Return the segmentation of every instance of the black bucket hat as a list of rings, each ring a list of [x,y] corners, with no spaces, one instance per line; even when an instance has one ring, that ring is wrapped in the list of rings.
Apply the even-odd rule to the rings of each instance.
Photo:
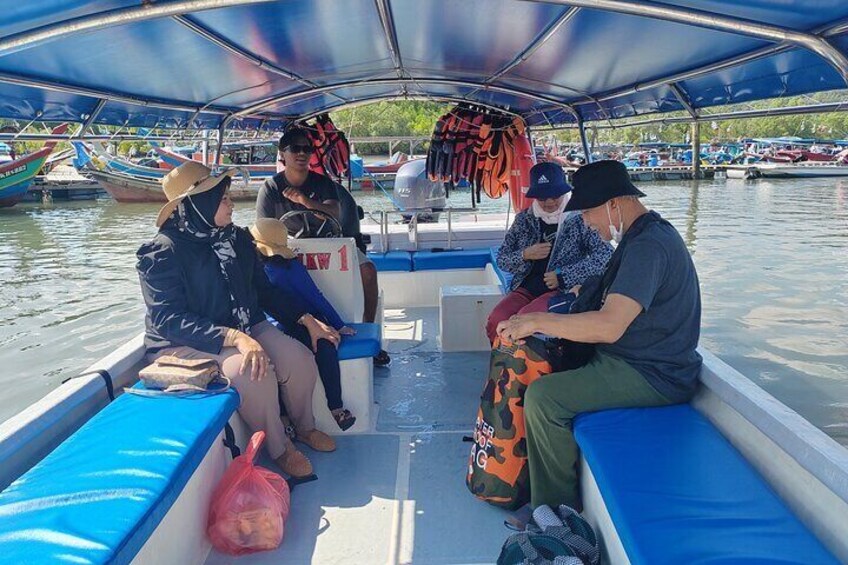
[[[633,185],[626,167],[623,163],[613,160],[601,160],[580,167],[572,176],[572,182],[573,188],[571,197],[565,209],[567,211],[576,211],[594,208],[602,205],[615,197],[624,196],[633,196],[642,197],[646,195]]]

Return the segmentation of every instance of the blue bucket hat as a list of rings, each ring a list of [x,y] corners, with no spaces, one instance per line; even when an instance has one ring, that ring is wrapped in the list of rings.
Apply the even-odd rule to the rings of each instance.
[[[564,170],[556,163],[545,162],[534,165],[530,170],[530,187],[525,197],[542,200],[557,198],[571,191],[573,187],[567,182]]]

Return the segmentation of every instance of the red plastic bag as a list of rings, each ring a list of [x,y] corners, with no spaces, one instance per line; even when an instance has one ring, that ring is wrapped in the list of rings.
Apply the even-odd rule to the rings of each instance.
[[[265,439],[265,433],[259,430],[252,437],[245,453],[234,459],[214,491],[208,519],[207,532],[212,544],[217,550],[233,555],[239,555],[278,548],[282,540],[285,522],[290,510],[290,491],[287,483],[281,476],[266,469],[254,465],[254,460]]]

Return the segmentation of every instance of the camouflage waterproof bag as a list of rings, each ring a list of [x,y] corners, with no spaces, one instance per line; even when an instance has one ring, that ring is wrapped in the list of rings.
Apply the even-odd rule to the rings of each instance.
[[[524,397],[527,387],[539,377],[553,372],[547,358],[545,342],[533,337],[526,338],[523,345],[514,344],[499,337],[494,342],[490,363],[489,376],[482,394],[473,437],[473,444],[469,460],[466,483],[470,491],[479,498],[495,505],[510,509],[519,507],[529,501],[529,477],[524,417]]]

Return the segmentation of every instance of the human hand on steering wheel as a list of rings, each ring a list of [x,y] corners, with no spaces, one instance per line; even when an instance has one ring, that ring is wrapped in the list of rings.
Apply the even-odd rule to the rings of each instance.
[[[323,237],[332,238],[342,237],[342,228],[337,219],[326,213],[315,210],[308,209],[306,210],[293,210],[284,214],[279,219],[284,223],[291,218],[301,217],[303,226],[299,231],[290,237],[297,238]],[[310,216],[323,222],[314,234],[309,221]]]

